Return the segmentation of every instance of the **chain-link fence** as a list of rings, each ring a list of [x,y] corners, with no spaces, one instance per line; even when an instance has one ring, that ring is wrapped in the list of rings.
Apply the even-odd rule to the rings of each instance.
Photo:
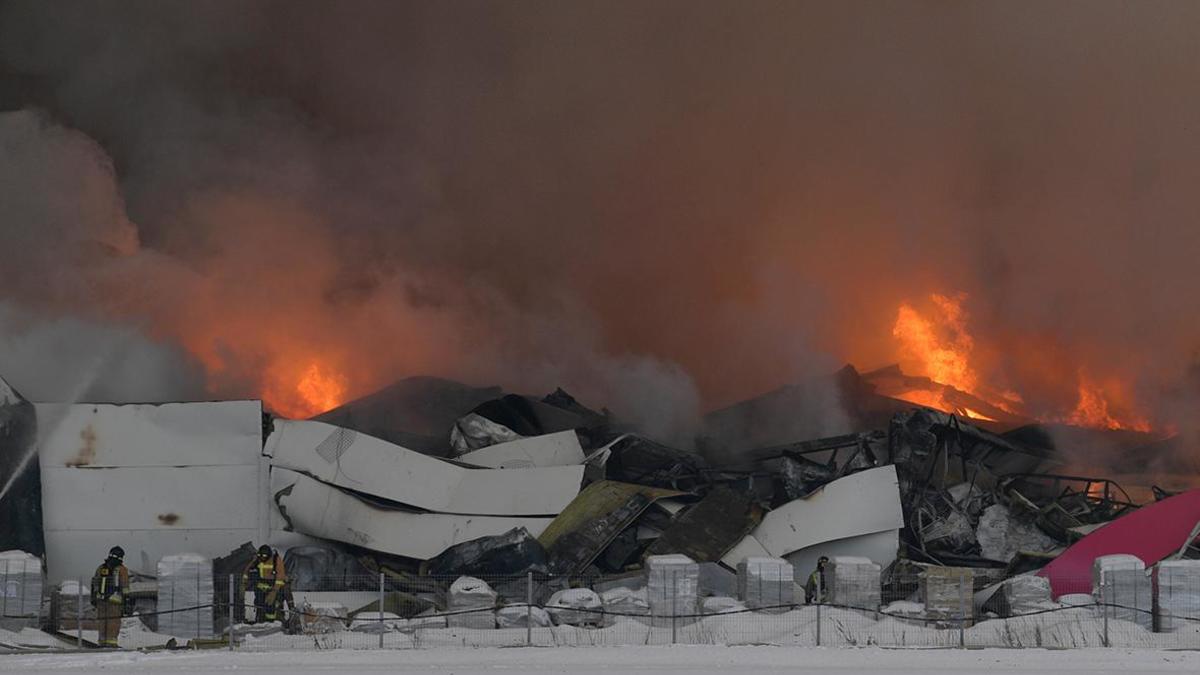
[[[1200,648],[1200,575],[1135,574],[1103,579],[1056,580],[1057,599],[1051,601],[1049,583],[1033,576],[997,585],[956,568],[935,568],[922,574],[887,578],[881,583],[848,583],[815,575],[807,585],[763,575],[727,574],[715,580],[676,570],[611,577],[548,577],[531,574],[521,576],[439,577],[392,574],[306,578],[302,583],[258,587],[238,576],[159,579],[130,589],[122,605],[119,646],[124,649],[178,647],[253,650],[306,649],[416,649],[446,646],[530,646],[712,644],[722,645],[887,646],[942,648],[997,647],[1117,647]],[[23,629],[9,623],[0,634],[0,649],[50,649],[93,648],[101,643],[104,620],[89,600],[88,586],[67,582],[52,594],[49,617],[41,616],[41,639],[27,610]]]

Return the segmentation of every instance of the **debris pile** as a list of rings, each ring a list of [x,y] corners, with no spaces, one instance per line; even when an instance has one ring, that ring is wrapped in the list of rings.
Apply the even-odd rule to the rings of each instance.
[[[561,389],[539,399],[419,377],[310,420],[270,418],[264,426],[258,402],[112,406],[34,406],[12,396],[0,402],[0,422],[13,423],[28,409],[55,416],[54,430],[39,441],[47,505],[50,582],[81,577],[90,562],[83,553],[123,534],[92,525],[83,507],[58,502],[68,480],[167,480],[206,497],[205,508],[187,509],[188,493],[168,500],[147,488],[154,519],[124,533],[131,568],[158,572],[158,608],[213,602],[212,576],[237,573],[255,548],[237,546],[258,533],[287,557],[289,603],[321,602],[302,595],[352,587],[354,578],[383,575],[382,598],[324,617],[324,625],[373,615],[377,626],[445,625],[476,629],[556,624],[602,625],[606,613],[639,619],[788,607],[801,600],[803,588],[823,557],[831,561],[819,575],[816,601],[875,612],[894,606],[931,621],[1035,612],[1074,594],[1095,592],[1117,603],[1133,603],[1137,623],[1149,622],[1152,595],[1145,570],[1166,559],[1192,559],[1200,514],[1200,490],[1136,500],[1112,479],[1073,475],[1044,427],[1006,416],[970,419],[880,396],[872,383],[901,377],[887,368],[865,378],[848,367],[829,380],[855,428],[828,437],[797,437],[813,415],[797,412],[802,425],[779,421],[812,387],[783,389],[710,415],[694,447],[675,447],[641,435],[605,410],[592,411]],[[1158,608],[1193,608],[1194,567],[1169,564],[1159,571]],[[186,636],[218,633],[227,601],[218,598],[215,618],[177,613],[160,632]],[[211,582],[188,590],[170,582],[180,564]],[[1101,566],[1124,553],[1143,567]],[[114,502],[111,512],[145,520],[145,514]],[[188,544],[199,556],[178,556]],[[151,446],[168,448],[149,460]]]

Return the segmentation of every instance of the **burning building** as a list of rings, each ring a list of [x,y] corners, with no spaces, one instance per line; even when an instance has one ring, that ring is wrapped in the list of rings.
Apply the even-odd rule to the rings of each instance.
[[[0,389],[5,546],[45,555],[53,581],[80,574],[109,531],[123,532],[142,568],[177,548],[217,557],[249,539],[289,546],[320,541],[411,571],[473,543],[523,530],[555,570],[626,570],[651,549],[730,563],[732,552],[791,557],[799,574],[824,550],[938,566],[1003,569],[1023,552],[1048,557],[1103,523],[1119,521],[1195,486],[1200,391],[1194,193],[1197,177],[1195,5],[1143,8],[1133,23],[1124,2],[1045,6],[857,6],[798,2],[747,8],[702,3],[497,5],[476,11],[436,2],[284,7],[267,2],[72,6],[16,0],[0,4],[0,269],[0,371],[16,390]],[[837,524],[842,488],[862,481],[879,500],[856,520],[803,540],[779,540],[797,518]],[[361,475],[389,468],[430,477],[367,487]],[[712,512],[733,514],[712,532],[700,523]]]

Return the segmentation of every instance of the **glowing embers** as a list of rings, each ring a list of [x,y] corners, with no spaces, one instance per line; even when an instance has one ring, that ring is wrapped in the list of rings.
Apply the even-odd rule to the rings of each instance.
[[[997,420],[971,408],[953,403],[947,399],[945,387],[940,386],[936,383],[932,383],[933,389],[914,389],[897,393],[893,397],[923,406],[932,408],[946,412],[951,412],[969,418],[993,422]]]
[[[928,377],[909,375],[895,365],[863,374],[862,378],[872,384],[877,394],[978,421],[997,422],[1011,426],[1029,423],[1030,419],[1014,413],[972,394],[935,381]]]

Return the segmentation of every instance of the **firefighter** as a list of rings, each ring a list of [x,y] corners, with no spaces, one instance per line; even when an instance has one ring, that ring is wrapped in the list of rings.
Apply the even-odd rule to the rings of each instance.
[[[826,567],[830,559],[825,556],[821,556],[818,561],[816,567],[809,577],[805,586],[805,597],[806,603],[811,604],[815,602],[823,602],[827,593]]]
[[[99,644],[103,647],[117,647],[124,606],[125,594],[129,586],[129,572],[123,563],[124,551],[120,546],[114,546],[103,563],[98,567],[92,579],[91,586],[92,603],[96,608],[99,627]]]
[[[281,619],[286,574],[282,558],[269,546],[265,544],[259,547],[255,558],[249,563],[242,576],[243,585],[252,588],[254,595],[255,616],[258,621],[275,621]]]

